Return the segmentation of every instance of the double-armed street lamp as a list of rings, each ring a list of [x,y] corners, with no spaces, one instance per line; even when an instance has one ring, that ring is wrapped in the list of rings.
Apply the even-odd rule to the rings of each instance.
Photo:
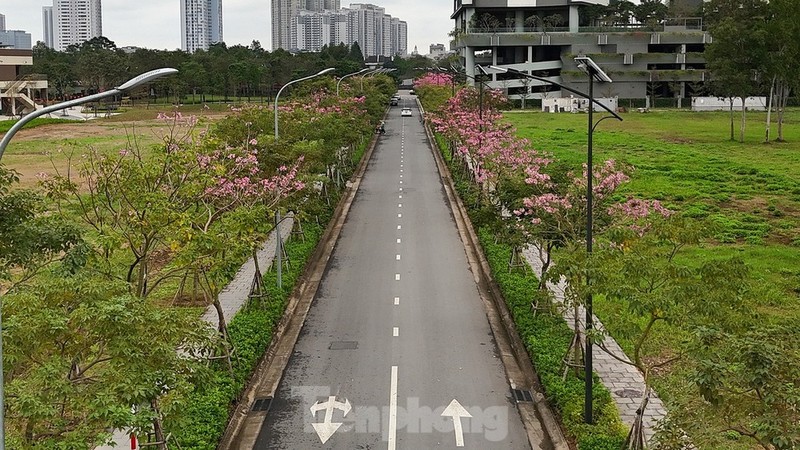
[[[369,68],[364,68],[359,71],[353,73],[347,74],[338,79],[336,92],[337,98],[339,95],[339,88],[342,81],[346,78],[352,76],[358,75],[368,71],[372,69]]]
[[[606,105],[596,100],[593,95],[593,88],[594,82],[612,82],[611,78],[588,56],[576,56],[575,60],[580,70],[589,75],[589,87],[588,94],[568,87],[546,78],[536,76],[516,70],[494,66],[489,67],[495,71],[514,74],[557,86],[581,97],[589,100],[588,114],[587,161],[587,183],[586,200],[587,212],[586,235],[586,250],[590,258],[593,250],[593,132],[600,121],[612,117],[622,121],[623,119]],[[585,337],[584,372],[585,384],[584,423],[593,424],[592,396],[593,384],[592,374],[593,370],[592,340],[593,318],[593,296],[589,287],[587,294],[585,308]],[[593,119],[593,112],[595,103],[611,114],[600,119],[595,123]],[[587,286],[591,285],[588,271],[586,277]]]
[[[178,70],[171,68],[162,68],[147,72],[136,77],[115,88],[103,92],[57,104],[32,112],[21,119],[11,127],[0,142],[0,160],[6,148],[13,137],[24,125],[36,118],[46,114],[124,93],[151,81],[164,76],[178,73]],[[5,449],[4,416],[4,389],[3,366],[2,335],[2,312],[0,308],[0,450]]]
[[[335,70],[335,68],[327,68],[313,75],[293,80],[283,85],[276,95],[274,102],[274,138],[276,142],[279,137],[279,133],[278,128],[279,124],[278,117],[278,100],[280,95],[284,89],[293,84],[320,76]]]

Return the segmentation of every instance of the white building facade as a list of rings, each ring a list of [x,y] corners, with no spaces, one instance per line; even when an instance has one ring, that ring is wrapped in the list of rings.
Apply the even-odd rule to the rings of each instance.
[[[44,24],[45,35],[49,27],[53,32],[53,48],[59,51],[64,51],[71,45],[78,45],[93,38],[102,36],[102,11],[101,0],[53,0],[52,10],[48,13],[46,8],[43,12],[43,18],[46,23],[49,15],[52,25]]]
[[[181,35],[182,49],[190,53],[200,50],[207,50],[211,44],[223,42],[223,27],[222,0],[181,0]]]
[[[51,48],[55,48],[55,34],[54,29],[53,10],[53,6],[45,6],[42,8],[43,28],[43,41],[47,47]]]
[[[341,43],[349,46],[357,42],[365,58],[376,57],[390,57],[407,54],[407,23],[386,13],[384,8],[370,4],[351,4],[349,8],[339,8],[339,0],[309,0],[305,2],[293,2],[285,0],[273,0],[273,49],[281,48],[294,52],[310,51],[315,52],[320,51],[323,46],[337,45]],[[289,15],[288,23],[276,23],[276,14]],[[283,5],[283,10],[276,10],[276,5]],[[281,35],[288,32],[288,37]]]

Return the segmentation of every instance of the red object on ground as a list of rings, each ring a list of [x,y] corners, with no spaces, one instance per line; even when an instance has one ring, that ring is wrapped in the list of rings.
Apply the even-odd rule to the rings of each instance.
[[[135,434],[131,434],[130,437],[130,446],[131,450],[136,450],[137,448],[137,439]]]

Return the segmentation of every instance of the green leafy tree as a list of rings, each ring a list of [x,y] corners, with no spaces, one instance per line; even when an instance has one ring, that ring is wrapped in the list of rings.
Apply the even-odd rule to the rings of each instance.
[[[54,260],[71,257],[70,250],[82,242],[78,230],[59,218],[42,214],[44,210],[44,204],[40,196],[29,190],[11,188],[19,181],[17,172],[0,165],[0,281],[13,281],[19,283],[25,282]]]
[[[7,295],[4,304],[5,359],[10,367],[6,377],[7,412],[9,437],[13,447],[24,449],[41,448],[90,449],[104,442],[106,429],[114,428],[158,432],[164,413],[191,390],[190,380],[200,381],[205,373],[202,365],[189,356],[203,351],[214,338],[208,329],[179,311],[167,309],[129,295],[125,284],[100,276],[91,269],[93,262],[89,262],[81,269],[62,267],[56,269],[46,278]],[[185,348],[186,354],[177,353],[178,348]]]
[[[601,246],[592,258],[590,272],[597,293],[603,294],[629,312],[636,319],[615,321],[612,326],[617,334],[633,342],[628,355],[618,355],[603,346],[602,340],[598,340],[599,345],[612,356],[637,368],[645,377],[646,391],[633,426],[628,437],[628,449],[646,449],[643,418],[651,393],[652,374],[658,369],[669,365],[682,358],[683,354],[659,354],[659,343],[654,340],[660,325],[678,326],[686,331],[696,327],[714,324],[733,330],[740,327],[732,313],[743,311],[745,297],[753,292],[748,285],[748,271],[742,260],[735,259],[706,262],[698,266],[686,263],[683,254],[687,249],[700,243],[707,233],[702,224],[681,217],[659,218],[643,224],[644,215],[635,214],[636,219],[625,221],[611,233],[612,244]],[[645,358],[646,354],[659,356]],[[642,211],[640,203],[635,209]]]
[[[667,17],[668,11],[668,7],[660,0],[642,0],[639,4],[634,6],[633,11],[633,15],[638,22],[652,26],[654,26],[660,23]]]
[[[724,417],[726,432],[733,432],[753,440],[760,448],[771,450],[791,450],[800,446],[800,387],[800,338],[794,324],[764,326],[760,324],[746,331],[734,332],[718,326],[709,326],[697,330],[694,351],[700,361],[692,377],[704,399],[720,410],[720,417]]]
[[[731,99],[731,110],[730,139],[734,140],[733,98],[740,98],[742,102],[742,111],[739,140],[743,143],[746,123],[746,111],[745,102],[746,98],[760,92],[759,79],[766,71],[766,62],[768,35],[766,20],[768,14],[767,5],[763,0],[711,0],[707,16],[710,21],[709,30],[714,39],[706,48],[705,55],[712,78],[711,88],[715,95]]]

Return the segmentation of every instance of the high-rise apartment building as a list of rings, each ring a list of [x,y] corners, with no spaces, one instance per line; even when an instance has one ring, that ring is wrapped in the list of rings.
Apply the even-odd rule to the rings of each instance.
[[[300,36],[307,32],[315,26],[311,23],[316,23],[322,21],[322,17],[313,19],[307,17],[299,20],[301,30],[293,29],[301,12],[314,12],[335,11],[339,10],[341,4],[340,0],[272,0],[272,43],[273,50],[280,48],[287,49],[298,48],[293,46],[293,40],[304,39]],[[317,36],[316,41],[323,37]]]
[[[54,31],[53,10],[53,6],[45,6],[42,8],[43,22],[43,41],[47,47],[51,48],[55,48],[55,35]]]
[[[212,43],[223,42],[222,0],[181,0],[181,27],[182,47],[183,51],[192,52],[200,49],[207,50]]]
[[[5,31],[6,29],[5,19],[5,15],[1,14],[0,15],[0,31]]]
[[[53,48],[60,51],[64,51],[72,44],[78,45],[93,38],[102,36],[102,13],[101,0],[53,0],[52,12]],[[44,28],[48,30],[47,20],[48,14],[46,8],[43,12]]]
[[[383,7],[370,4],[351,4],[349,8],[339,8],[340,0],[308,0],[290,4],[282,0],[273,0],[273,49],[281,48],[291,51],[319,51],[324,45],[352,44],[357,42],[365,57],[390,57],[407,53],[407,23],[403,21],[386,14]],[[292,14],[287,23],[276,22],[275,16],[279,13]],[[276,13],[276,7],[281,4],[287,8]]]
[[[272,16],[272,49],[275,50],[279,48],[286,49],[290,49],[292,32],[291,30],[293,17],[296,17],[301,9],[305,9],[306,4],[306,0],[272,0],[271,10]]]

